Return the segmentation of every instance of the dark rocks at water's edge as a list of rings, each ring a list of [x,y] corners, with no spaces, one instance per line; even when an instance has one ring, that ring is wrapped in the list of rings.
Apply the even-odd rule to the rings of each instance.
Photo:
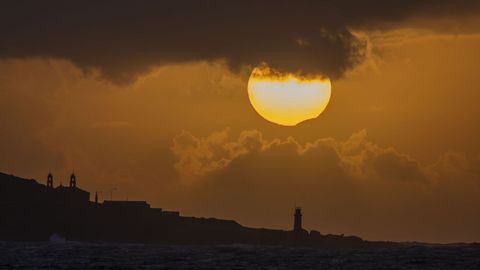
[[[59,237],[74,241],[143,243],[162,244],[239,244],[262,245],[285,245],[328,248],[360,248],[393,247],[401,246],[401,244],[390,242],[376,242],[366,241],[354,236],[332,235],[323,235],[316,231],[308,232],[301,228],[301,212],[296,212],[295,222],[296,226],[293,231],[247,228],[232,220],[225,220],[210,218],[185,217],[176,212],[153,208],[144,201],[105,201],[101,203],[90,201],[90,193],[81,189],[76,186],[76,176],[72,174],[69,186],[53,187],[53,178],[50,174],[46,186],[34,181],[0,173],[0,214],[2,221],[0,225],[0,240],[13,241],[44,241]]]

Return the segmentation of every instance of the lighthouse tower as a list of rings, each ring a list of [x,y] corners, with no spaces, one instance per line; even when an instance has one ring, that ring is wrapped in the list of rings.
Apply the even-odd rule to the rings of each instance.
[[[300,206],[295,208],[294,217],[294,227],[293,231],[295,232],[299,232],[303,231],[302,224],[302,215]]]

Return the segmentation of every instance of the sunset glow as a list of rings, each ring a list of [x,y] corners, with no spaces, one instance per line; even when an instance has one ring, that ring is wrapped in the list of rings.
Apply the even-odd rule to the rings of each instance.
[[[95,268],[166,268],[174,270],[198,265],[206,269],[314,269],[326,266],[348,269],[471,269],[480,264],[480,86],[480,0],[392,1],[276,0],[182,1],[21,1],[3,1],[0,10],[0,167],[0,264],[19,269],[58,268],[80,265],[82,269]],[[105,248],[119,255],[114,259]],[[429,263],[427,254],[435,255]]]

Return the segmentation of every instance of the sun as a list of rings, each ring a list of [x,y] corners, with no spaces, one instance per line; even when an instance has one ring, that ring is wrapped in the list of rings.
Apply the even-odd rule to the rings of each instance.
[[[319,116],[325,109],[330,101],[331,93],[331,83],[328,78],[319,76],[311,77],[304,77],[289,73],[281,73],[274,70],[265,65],[254,68],[251,74],[248,83],[248,94],[250,102],[255,110],[265,119],[276,124],[287,126],[294,126],[306,120],[313,119]]]

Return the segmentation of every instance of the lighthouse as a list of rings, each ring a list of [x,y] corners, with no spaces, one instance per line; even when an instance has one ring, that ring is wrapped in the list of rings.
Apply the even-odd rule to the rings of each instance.
[[[293,231],[296,232],[301,232],[303,230],[302,225],[302,215],[300,206],[295,208],[294,217],[294,226]]]

